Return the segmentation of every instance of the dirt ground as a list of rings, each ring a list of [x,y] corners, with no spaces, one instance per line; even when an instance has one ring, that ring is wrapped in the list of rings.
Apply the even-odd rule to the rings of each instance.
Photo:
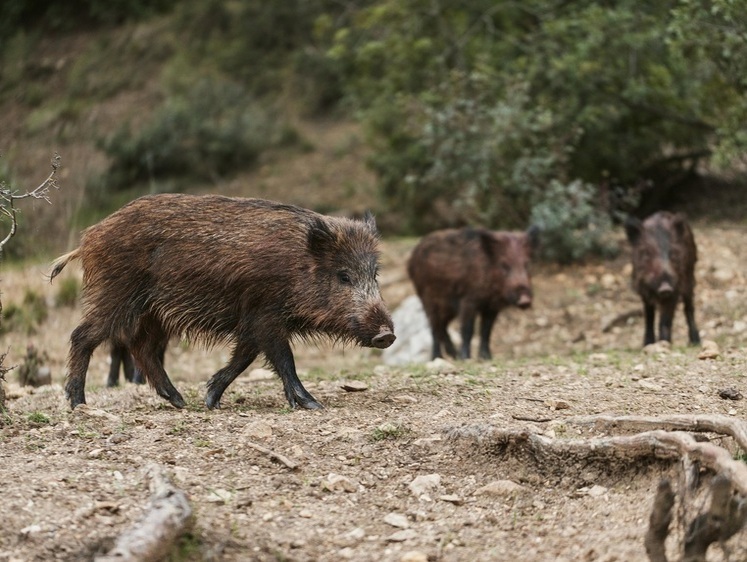
[[[562,426],[564,417],[605,413],[614,415],[715,414],[745,417],[745,402],[720,399],[718,391],[731,386],[747,394],[744,378],[747,371],[747,251],[744,227],[694,225],[700,251],[696,311],[703,338],[717,341],[721,351],[717,359],[699,360],[699,349],[687,347],[682,311],[676,317],[672,350],[646,354],[640,349],[643,333],[638,301],[630,289],[626,253],[615,261],[567,268],[538,266],[534,270],[535,306],[529,311],[509,310],[497,320],[492,363],[466,362],[434,369],[422,364],[399,367],[383,365],[377,352],[321,344],[295,346],[302,382],[326,407],[321,411],[288,411],[279,381],[270,373],[256,369],[239,377],[224,396],[222,411],[208,411],[202,403],[207,379],[227,358],[227,349],[201,350],[173,342],[166,355],[167,369],[189,405],[178,412],[145,387],[128,384],[112,389],[103,388],[109,361],[105,348],[96,352],[88,373],[87,406],[69,412],[61,391],[69,336],[80,310],[54,306],[36,335],[6,334],[0,346],[9,349],[8,364],[20,364],[28,342],[46,352],[54,384],[34,390],[18,387],[14,373],[8,373],[9,411],[0,424],[0,467],[2,478],[0,560],[88,560],[110,549],[118,536],[141,518],[150,503],[146,467],[152,462],[166,467],[175,485],[187,493],[195,514],[191,533],[181,540],[172,560],[541,561],[645,561],[643,541],[655,489],[661,477],[681,478],[682,466],[676,461],[628,461],[622,458],[539,458],[520,451],[448,439],[450,429],[477,425],[532,430],[557,438],[598,436],[598,432]],[[404,259],[415,241],[386,241],[381,290],[392,308],[413,292],[404,274]],[[46,264],[2,272],[3,304],[20,301],[26,288],[33,288],[53,303],[58,287],[45,281]],[[709,560],[747,560],[747,537],[743,531],[722,548],[713,546]],[[300,463],[294,471],[248,445],[253,442]],[[684,525],[679,511],[668,547],[675,560]],[[351,393],[341,387],[354,380],[366,389]],[[739,455],[731,439],[711,438]],[[611,321],[630,311],[632,317],[616,326]]]

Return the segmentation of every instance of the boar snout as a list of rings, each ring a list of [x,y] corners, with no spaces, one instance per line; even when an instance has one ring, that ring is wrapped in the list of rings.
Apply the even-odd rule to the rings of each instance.
[[[516,294],[514,298],[514,302],[517,307],[521,309],[527,309],[531,307],[532,303],[532,295],[530,289],[523,289]]]
[[[674,288],[668,281],[663,281],[659,286],[657,290],[658,296],[662,298],[668,298],[672,296],[674,292]]]
[[[388,347],[395,341],[396,337],[391,330],[387,326],[382,326],[378,334],[372,338],[371,344],[373,348],[383,349]]]

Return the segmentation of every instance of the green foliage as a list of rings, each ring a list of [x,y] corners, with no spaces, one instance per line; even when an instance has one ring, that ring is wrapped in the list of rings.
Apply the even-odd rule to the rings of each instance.
[[[205,79],[198,82],[182,94],[176,94],[168,99],[144,128],[134,133],[127,124],[101,143],[101,147],[111,159],[110,167],[104,176],[92,184],[91,188],[118,190],[128,188],[135,184],[149,182],[154,189],[159,182],[172,178],[193,182],[197,180],[210,181],[253,164],[263,150],[298,140],[295,132],[265,109],[254,103],[241,86],[232,82]]]
[[[612,231],[612,221],[606,208],[600,204],[595,186],[577,180],[564,184],[556,180],[552,180],[538,202],[533,206],[531,214],[531,223],[538,226],[541,232],[540,254],[546,259],[562,263],[569,263],[581,260],[590,255],[609,257],[616,255],[618,249],[614,239],[609,236]]]
[[[80,283],[77,278],[68,276],[63,278],[59,282],[57,292],[55,299],[56,306],[61,307],[73,307],[76,305],[80,291]]]
[[[390,423],[386,423],[374,429],[371,435],[371,441],[396,440],[408,435],[410,431],[407,427],[401,424]]]
[[[50,418],[45,414],[41,412],[36,411],[28,414],[26,419],[31,423],[37,425],[45,425],[51,422]]]
[[[5,305],[2,310],[3,316],[0,326],[0,334],[12,332],[20,332],[29,335],[34,334],[39,326],[46,320],[48,313],[47,306],[44,297],[32,290],[28,289],[25,293],[22,303],[20,305],[13,303]]]

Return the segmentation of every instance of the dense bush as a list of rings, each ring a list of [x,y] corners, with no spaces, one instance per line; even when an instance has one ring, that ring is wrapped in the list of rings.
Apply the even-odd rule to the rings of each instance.
[[[4,306],[2,312],[2,321],[0,324],[0,334],[11,332],[20,332],[29,335],[35,333],[37,329],[46,319],[48,315],[48,311],[46,303],[43,296],[31,290],[27,290],[21,303],[20,304],[10,303]]]
[[[91,188],[121,190],[149,181],[154,188],[166,180],[181,179],[190,183],[197,180],[211,181],[254,163],[261,152],[268,148],[294,142],[297,138],[295,132],[269,111],[253,101],[243,88],[235,83],[217,80],[201,80],[183,94],[170,97],[142,130],[133,132],[127,124],[111,136],[101,140],[100,145],[110,158],[111,163],[105,175],[91,183]]]

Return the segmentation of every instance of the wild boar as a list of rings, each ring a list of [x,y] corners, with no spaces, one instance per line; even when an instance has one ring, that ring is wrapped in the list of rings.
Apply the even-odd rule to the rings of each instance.
[[[65,391],[72,407],[85,403],[85,378],[91,354],[104,341],[118,342],[131,351],[135,364],[155,391],[178,409],[186,404],[171,382],[158,356],[172,335],[208,345],[233,343],[231,360],[208,381],[206,403],[209,408],[219,407],[221,396],[230,383],[261,354],[281,378],[289,405],[313,409],[322,407],[298,380],[290,342],[294,337],[308,338],[323,334],[337,340],[377,348],[386,348],[395,340],[392,321],[378,289],[378,234],[374,218],[368,214],[362,221],[324,216],[303,208],[257,199],[231,198],[215,195],[164,194],[141,197],[84,231],[79,248],[55,260],[50,277],[54,279],[70,260],[80,258],[83,266],[83,318],[72,334]]]
[[[120,366],[122,369],[125,381],[137,384],[145,384],[145,380],[140,370],[135,367],[132,357],[128,349],[123,344],[112,344],[110,352],[110,368],[107,380],[107,387],[117,387],[119,383]],[[160,351],[159,357],[162,365],[164,364],[165,348]]]
[[[532,305],[532,292],[529,265],[532,252],[538,243],[539,228],[531,227],[525,232],[498,232],[480,228],[465,227],[461,229],[448,229],[433,232],[423,237],[413,251],[407,266],[408,273],[421,300],[430,325],[433,339],[432,358],[441,357],[441,344],[449,356],[457,357],[457,352],[447,330],[448,324],[458,316],[461,324],[461,347],[458,358],[465,359],[470,358],[470,345],[474,330],[475,318],[479,314],[481,318],[479,352],[479,359],[491,359],[490,337],[498,313],[508,305],[526,309]]]
[[[655,342],[654,322],[657,308],[659,312],[659,339],[671,342],[673,318],[678,301],[682,299],[688,327],[689,343],[694,344],[700,343],[699,331],[696,325],[693,299],[695,283],[694,269],[697,258],[697,248],[691,228],[683,214],[660,211],[642,221],[630,216],[625,223],[626,234],[632,249],[632,286],[640,296],[643,303],[645,321],[644,346]]]

